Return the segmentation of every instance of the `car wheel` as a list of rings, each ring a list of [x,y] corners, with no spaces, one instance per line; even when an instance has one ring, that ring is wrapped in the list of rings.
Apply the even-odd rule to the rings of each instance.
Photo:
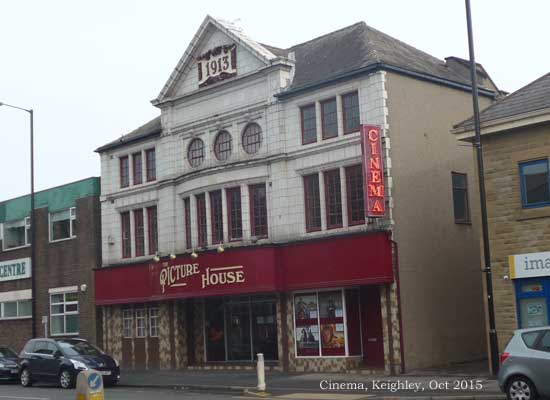
[[[536,390],[534,386],[530,380],[521,376],[511,378],[507,385],[506,393],[508,400],[536,400],[538,396]]]
[[[20,381],[22,386],[24,387],[28,387],[32,386],[32,381],[30,371],[26,368],[24,368],[21,372],[20,377]]]
[[[60,385],[63,389],[67,389],[72,387],[73,385],[73,375],[69,370],[65,369],[66,370],[62,370],[59,376],[59,381]]]

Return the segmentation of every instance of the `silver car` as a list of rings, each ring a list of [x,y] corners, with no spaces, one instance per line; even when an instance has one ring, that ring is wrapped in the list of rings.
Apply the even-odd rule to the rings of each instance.
[[[506,347],[500,358],[501,366],[498,376],[499,387],[506,393],[509,400],[534,400],[540,397],[550,397],[550,327],[533,328],[516,330],[512,338]]]

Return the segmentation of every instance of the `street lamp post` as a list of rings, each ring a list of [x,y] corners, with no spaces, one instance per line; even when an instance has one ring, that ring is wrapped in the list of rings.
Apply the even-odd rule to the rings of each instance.
[[[36,338],[36,297],[35,284],[36,280],[35,276],[36,270],[36,232],[35,209],[34,173],[34,123],[33,118],[34,114],[32,109],[27,109],[20,107],[0,102],[0,106],[4,106],[24,111],[28,113],[30,118],[30,164],[31,192],[30,196],[31,202],[31,209],[30,213],[31,223],[31,296],[32,330],[32,337]]]

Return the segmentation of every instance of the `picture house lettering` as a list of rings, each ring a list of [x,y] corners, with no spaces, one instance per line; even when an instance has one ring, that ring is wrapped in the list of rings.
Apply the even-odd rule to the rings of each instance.
[[[361,131],[362,147],[365,202],[365,206],[368,217],[382,217],[385,213],[385,202],[384,177],[381,138],[381,130],[379,126],[369,125],[361,125]]]
[[[199,87],[202,87],[236,76],[237,72],[236,59],[236,44],[220,46],[214,48],[203,54],[197,58],[198,76]]]
[[[198,263],[188,264],[169,265],[164,262],[159,274],[159,282],[163,295],[169,288],[176,287],[195,286],[198,284],[195,280],[191,281],[192,276],[200,275],[200,289],[205,289],[212,286],[239,284],[245,282],[245,274],[243,266],[211,267],[206,267],[202,272]]]

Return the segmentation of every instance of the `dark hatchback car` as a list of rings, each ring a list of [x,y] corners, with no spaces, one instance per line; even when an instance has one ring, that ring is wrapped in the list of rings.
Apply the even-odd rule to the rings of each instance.
[[[78,373],[84,370],[93,369],[100,372],[106,385],[113,385],[117,383],[120,377],[120,369],[117,361],[83,339],[30,339],[19,356],[19,372],[21,384],[26,387],[31,386],[33,382],[40,381],[58,382],[62,388],[69,388],[74,387]]]
[[[10,349],[6,347],[0,347],[0,380],[15,380],[19,378],[18,369],[17,363],[18,361],[17,354]]]

